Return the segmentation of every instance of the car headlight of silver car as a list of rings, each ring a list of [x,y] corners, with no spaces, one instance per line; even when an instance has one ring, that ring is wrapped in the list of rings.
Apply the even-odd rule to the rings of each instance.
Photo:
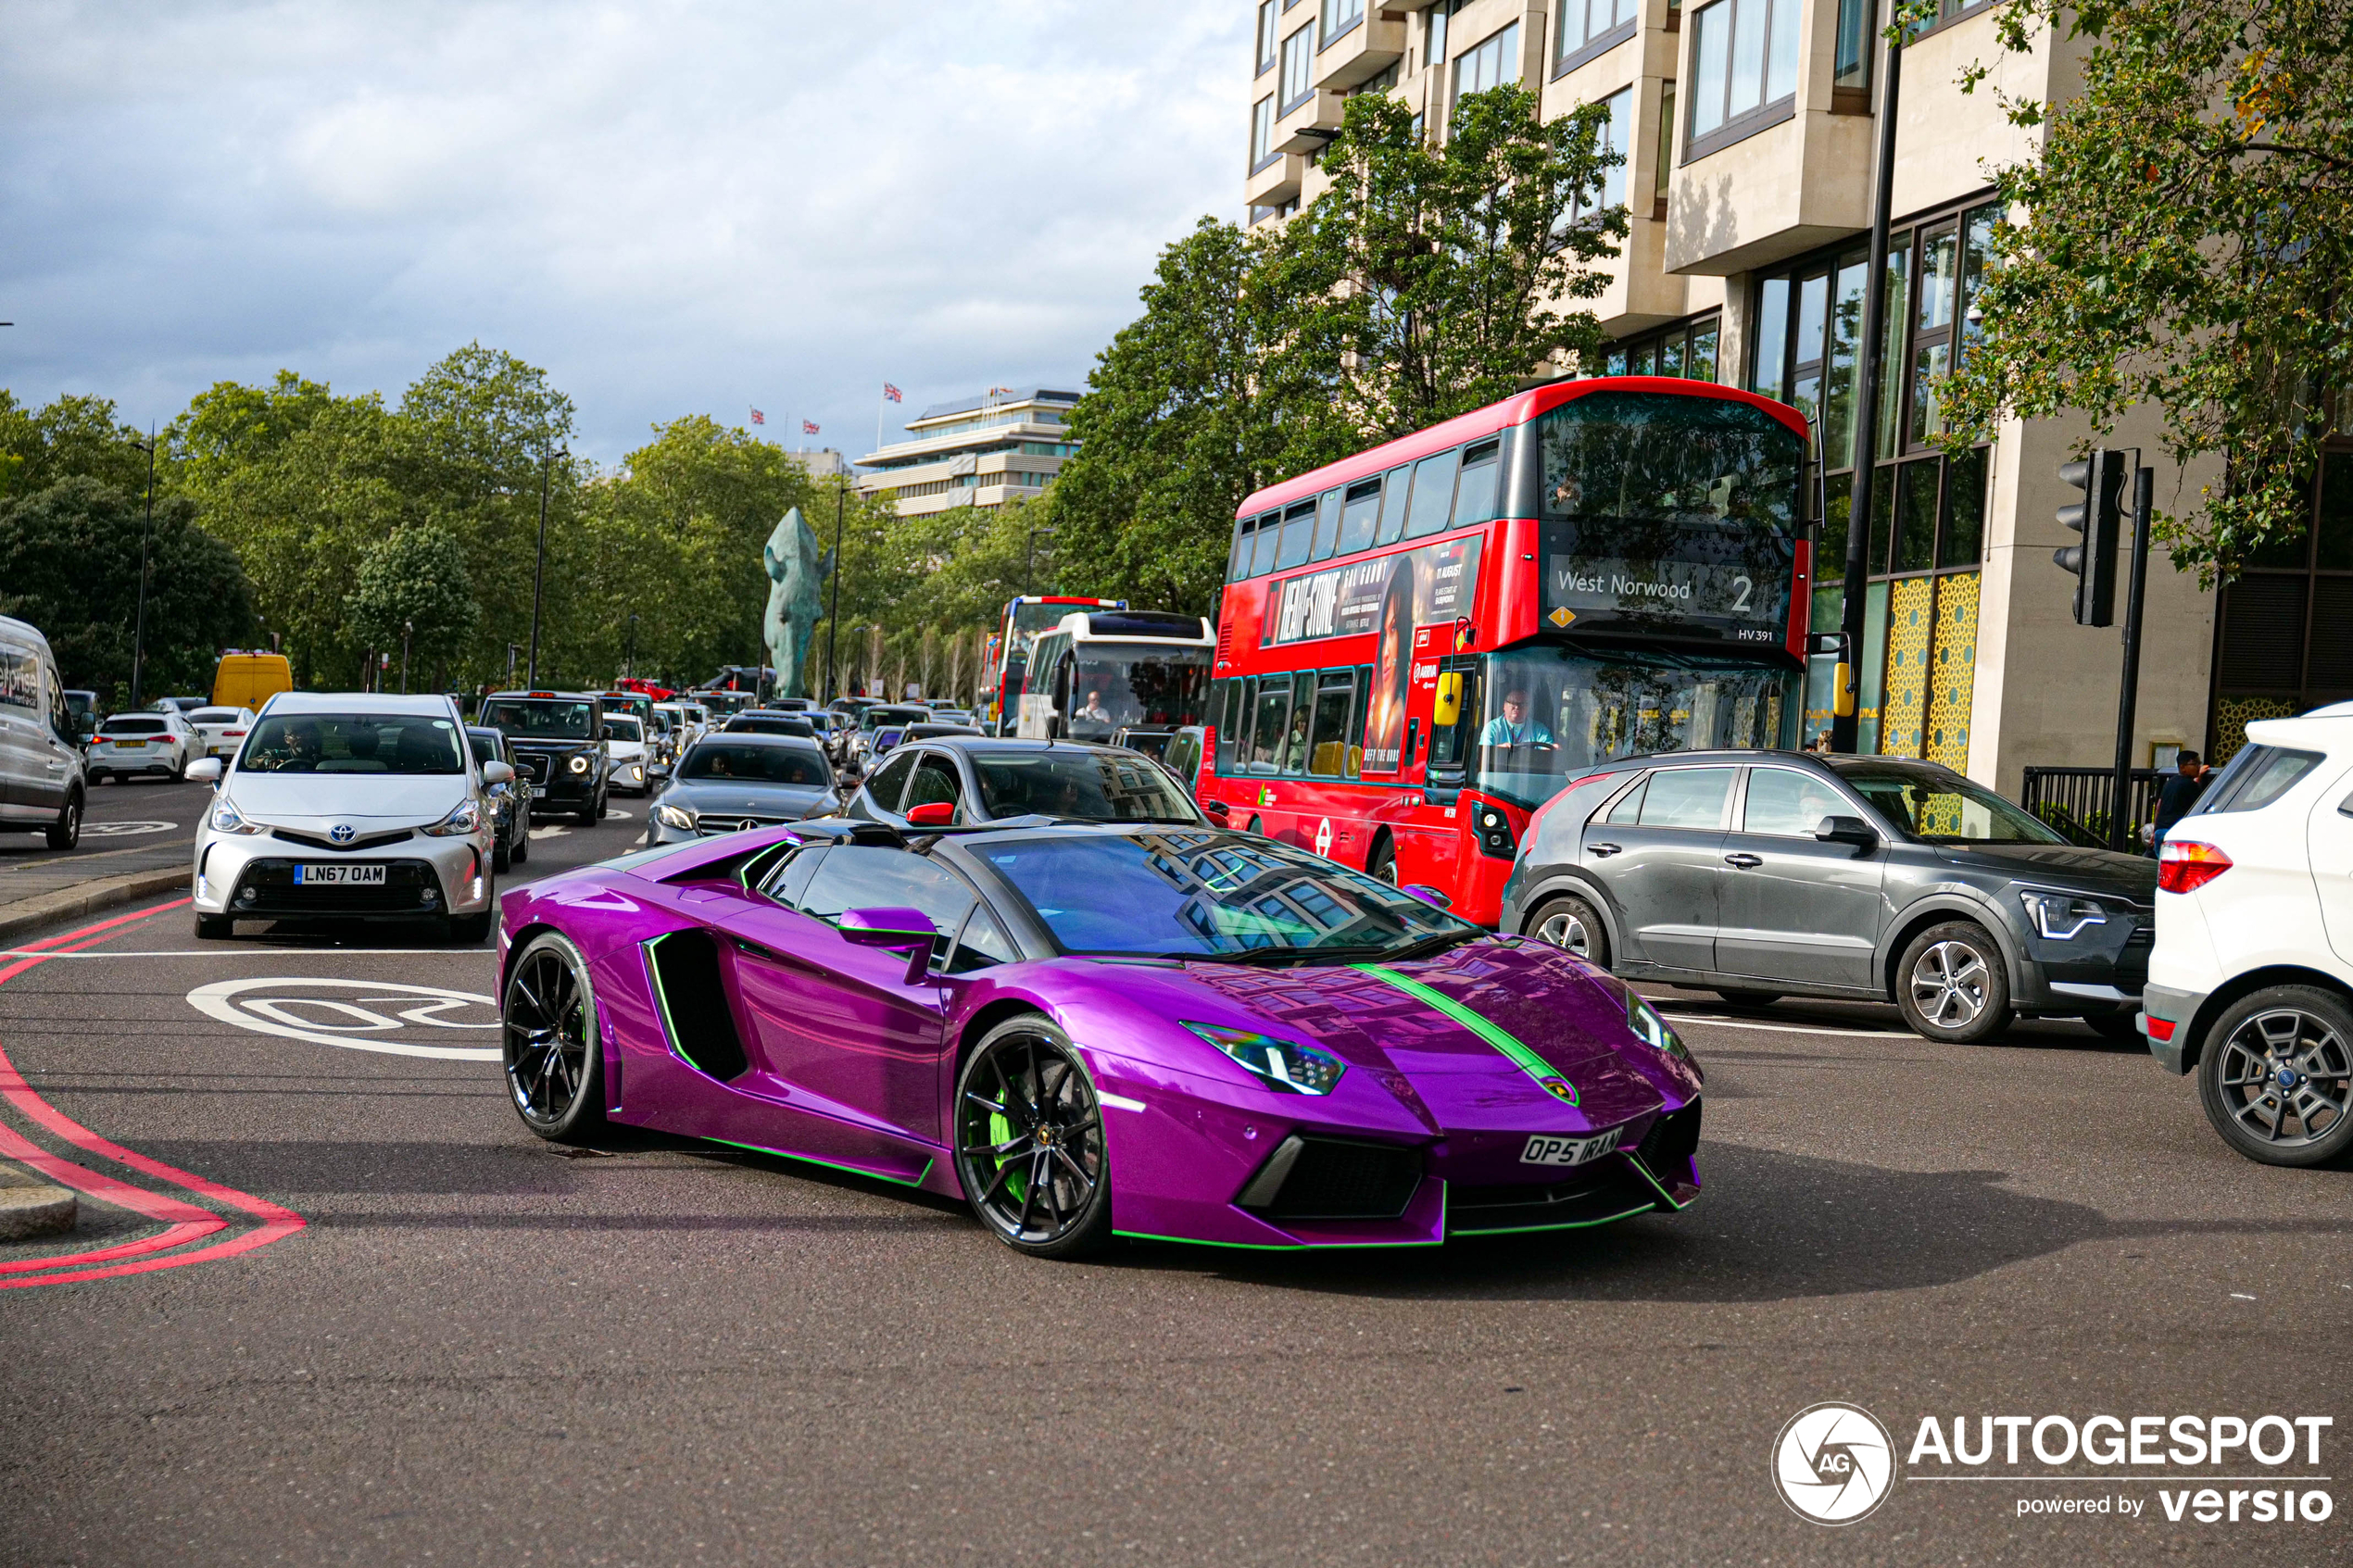
[[[2039,935],[2052,941],[2071,941],[2087,929],[2106,924],[2106,911],[2096,900],[2058,892],[2029,889],[2020,891],[2020,897],[2028,919]]]
[[[590,763],[586,753],[576,754],[570,759],[569,770],[575,774],[584,774],[589,771]]]
[[[655,815],[662,824],[678,830],[692,832],[698,828],[698,818],[696,813],[686,808],[670,804],[661,804],[656,807]]]
[[[1319,1096],[1328,1094],[1346,1070],[1342,1061],[1327,1052],[1277,1037],[1189,1021],[1183,1025],[1245,1069],[1278,1091]]]
[[[251,822],[244,818],[225,795],[216,800],[209,817],[210,826],[217,831],[244,835],[256,835],[268,832],[267,824]]]
[[[1627,992],[1627,1020],[1629,1029],[1647,1045],[1681,1061],[1696,1074],[1699,1071],[1696,1061],[1680,1037],[1663,1017],[1642,997],[1629,987]]]
[[[481,830],[482,813],[477,802],[470,797],[459,805],[439,822],[422,830],[428,836],[468,836]]]

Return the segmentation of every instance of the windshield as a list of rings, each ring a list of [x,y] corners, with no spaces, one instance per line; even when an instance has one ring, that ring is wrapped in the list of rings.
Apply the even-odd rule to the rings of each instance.
[[[1658,652],[1642,657],[1578,652],[1560,646],[1530,646],[1488,655],[1466,671],[1458,722],[1435,734],[1429,763],[1433,777],[1445,778],[1445,769],[1464,769],[1465,782],[1526,807],[1537,806],[1594,765],[1629,755],[1696,749],[1790,747],[1795,745],[1798,672],[1794,669],[1730,656]]]
[[[299,773],[447,774],[464,772],[466,765],[452,721],[422,715],[310,713],[265,718],[254,727],[237,760],[239,771]]]
[[[635,717],[623,716],[612,716],[606,721],[613,740],[634,743],[642,743],[644,736],[639,721]]]
[[[1597,393],[1564,404],[1539,418],[1546,610],[1566,613],[1584,628],[1617,628],[1775,645],[1785,638],[1794,571],[1798,485],[1805,452],[1802,439],[1762,408],[1728,399],[1660,394]]]
[[[912,707],[889,706],[869,708],[860,717],[861,727],[870,733],[883,725],[901,726],[906,723],[930,718],[930,709]]]
[[[2045,822],[2003,797],[1959,776],[1938,770],[1906,768],[1881,762],[1837,766],[1842,779],[1892,824],[1919,840],[1939,843],[2068,845],[2070,841]]]
[[[478,719],[484,725],[499,729],[514,739],[586,740],[591,738],[592,703],[562,699],[497,699],[484,703]]]
[[[1399,890],[1316,856],[1252,835],[1204,831],[1077,837],[1040,836],[970,846],[1021,896],[1065,951],[1201,958],[1273,951],[1321,951],[1378,957],[1441,935],[1476,936],[1476,928]]]
[[[1176,727],[1202,722],[1211,663],[1211,649],[1141,648],[1091,643],[1078,645],[1073,669],[1065,723],[1070,739],[1107,742],[1118,728],[1140,724]]]
[[[823,788],[831,784],[830,768],[823,755],[812,747],[749,744],[705,740],[691,749],[679,770],[679,777],[687,780],[725,780],[773,784]]]
[[[971,755],[982,805],[992,819],[1038,814],[1088,821],[1168,822],[1190,824],[1202,822],[1199,810],[1165,773],[1144,759],[1089,753],[977,752]]]

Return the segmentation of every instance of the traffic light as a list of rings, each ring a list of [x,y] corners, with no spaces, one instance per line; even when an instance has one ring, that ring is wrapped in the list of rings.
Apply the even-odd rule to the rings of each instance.
[[[2084,500],[2060,508],[2057,515],[2061,525],[2082,535],[2082,542],[2056,549],[2053,558],[2061,568],[2079,578],[2073,603],[2073,618],[2079,624],[2104,627],[2113,624],[2123,488],[2128,480],[2130,453],[2101,449],[2060,468],[2062,483],[2082,493]]]

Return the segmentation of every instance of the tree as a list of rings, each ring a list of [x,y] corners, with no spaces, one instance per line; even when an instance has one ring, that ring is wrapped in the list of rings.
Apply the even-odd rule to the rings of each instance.
[[[126,495],[145,495],[148,461],[142,433],[116,421],[114,403],[95,396],[65,395],[36,410],[19,404],[7,391],[0,388],[0,500],[33,494],[74,475],[88,476]]]
[[[429,524],[397,530],[371,548],[359,567],[357,587],[346,601],[353,631],[367,646],[382,651],[403,647],[421,666],[447,659],[461,651],[477,621],[477,608],[470,588],[465,554],[456,540],[443,528]]]
[[[1442,144],[1432,147],[1409,106],[1385,93],[1353,96],[1321,162],[1330,187],[1287,226],[1252,288],[1267,292],[1279,320],[1264,383],[1288,414],[1284,468],[1296,472],[1507,396],[1547,364],[1565,370],[1604,341],[1594,314],[1561,307],[1599,296],[1608,281],[1585,264],[1615,255],[1629,228],[1623,206],[1602,206],[1607,170],[1625,159],[1602,146],[1607,107],[1590,103],[1549,121],[1540,119],[1535,92],[1507,84],[1457,100]]]
[[[108,692],[132,677],[145,504],[86,475],[76,475],[0,507],[0,613],[28,621],[44,632],[69,684]],[[147,551],[149,576],[144,685],[148,692],[208,691],[220,649],[246,643],[252,628],[251,588],[233,549],[195,524],[197,507],[184,498],[168,497],[157,504]]]
[[[2001,97],[2012,123],[2042,133],[2036,157],[1994,171],[2011,220],[1994,233],[2000,270],[1982,294],[1982,329],[1942,397],[1956,445],[1988,433],[2007,414],[2032,418],[2080,409],[2102,434],[2136,404],[2160,410],[2168,456],[2181,465],[2208,454],[2228,458],[2224,477],[2183,512],[2160,514],[2156,526],[2178,567],[2196,567],[2205,582],[2232,572],[2264,542],[2302,529],[2333,394],[2339,424],[2353,419],[2353,69],[2347,69],[2353,0],[2015,0],[1997,16],[2005,50],[2046,49],[2057,35],[2086,41],[2080,94],[2048,109],[2037,98]],[[1973,90],[1989,71],[1982,61],[1964,81]]]

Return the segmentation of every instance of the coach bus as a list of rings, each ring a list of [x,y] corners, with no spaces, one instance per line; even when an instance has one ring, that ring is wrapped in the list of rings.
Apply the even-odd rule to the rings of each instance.
[[[1464,918],[1492,925],[1517,847],[1534,812],[1588,766],[1623,755],[1678,749],[1796,745],[1806,662],[1812,544],[1801,500],[1807,427],[1796,409],[1728,386],[1667,378],[1603,378],[1551,383],[1252,495],[1238,514],[1217,630],[1210,756],[1197,793],[1216,820],[1263,832],[1396,883],[1438,887]]]
[[[1102,743],[1166,734],[1204,721],[1214,636],[1207,620],[1168,611],[1096,610],[1072,612],[1033,642],[1019,700],[1017,734],[1026,739],[1066,739]]]
[[[983,672],[984,703],[990,710],[981,716],[1000,734],[1012,735],[1016,728],[1029,648],[1038,635],[1056,627],[1066,614],[1078,609],[1125,609],[1126,600],[1060,596],[1020,596],[1009,601],[1002,611],[1000,632],[990,650],[990,664]]]

